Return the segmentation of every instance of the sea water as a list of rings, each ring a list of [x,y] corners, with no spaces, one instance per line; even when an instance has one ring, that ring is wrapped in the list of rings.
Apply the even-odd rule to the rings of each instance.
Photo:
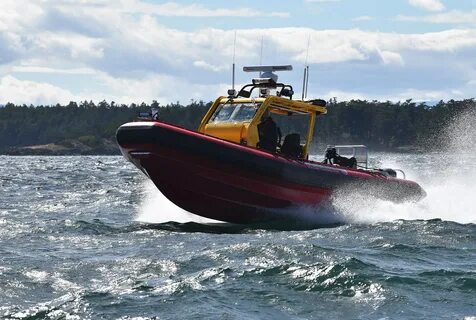
[[[442,154],[398,154],[382,153],[373,155],[373,161],[384,165],[404,168],[409,177],[420,182],[429,196],[419,203],[397,205],[380,201],[367,203],[361,199],[336,199],[340,212],[334,212],[341,225],[328,225],[328,217],[320,219],[319,212],[306,207],[296,211],[295,216],[310,224],[311,230],[264,230],[213,223],[177,208],[161,195],[144,175],[121,157],[0,157],[0,317],[18,319],[175,319],[180,318],[245,319],[320,319],[324,318],[381,319],[435,318],[462,319],[476,316],[476,262],[475,157],[459,158],[442,165]]]
[[[468,128],[473,124],[461,122],[460,132],[451,137],[447,152],[425,154],[371,153],[371,164],[375,166],[402,168],[409,179],[419,181],[429,195],[419,203],[395,204],[374,199],[354,198],[351,193],[334,198],[333,210],[328,212],[308,207],[295,209],[291,214],[308,226],[307,230],[287,230],[257,229],[219,223],[195,216],[178,208],[161,195],[142,173],[121,157],[88,156],[68,157],[0,157],[0,318],[13,319],[376,319],[476,319],[476,158]]]

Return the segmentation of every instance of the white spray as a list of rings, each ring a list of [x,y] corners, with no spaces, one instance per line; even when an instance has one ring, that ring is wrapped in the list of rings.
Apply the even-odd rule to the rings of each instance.
[[[152,223],[164,223],[173,221],[174,222],[184,223],[189,222],[204,223],[216,223],[217,221],[198,216],[181,209],[165,197],[155,186],[150,180],[144,181],[145,196],[139,209],[139,214],[136,220],[141,222]]]
[[[390,202],[368,199],[356,199],[351,196],[336,199],[334,205],[343,214],[345,222],[364,223],[391,221],[398,219],[412,220],[419,219],[439,219],[461,223],[476,223],[476,150],[475,146],[476,140],[476,110],[472,109],[460,115],[440,134],[440,139],[446,140],[446,152],[423,154],[410,154],[406,155],[398,154],[383,154],[378,156],[381,167],[387,167],[402,168],[406,172],[409,179],[419,182],[427,193],[427,197],[418,203],[395,204]]]

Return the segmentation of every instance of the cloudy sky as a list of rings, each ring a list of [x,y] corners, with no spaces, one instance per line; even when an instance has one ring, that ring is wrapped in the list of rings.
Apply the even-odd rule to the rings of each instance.
[[[8,102],[34,104],[66,103],[72,100],[114,101],[124,103],[158,100],[162,103],[179,101],[185,103],[193,99],[211,100],[230,87],[234,37],[236,31],[236,63],[240,70],[243,65],[270,64],[292,64],[295,71],[281,74],[280,80],[294,84],[296,91],[300,91],[302,71],[307,55],[310,68],[309,96],[346,100],[356,98],[386,100],[404,100],[410,98],[427,101],[476,97],[476,0],[244,0],[222,1],[96,0],[0,0],[0,105]],[[251,76],[238,71],[237,83],[246,83]]]

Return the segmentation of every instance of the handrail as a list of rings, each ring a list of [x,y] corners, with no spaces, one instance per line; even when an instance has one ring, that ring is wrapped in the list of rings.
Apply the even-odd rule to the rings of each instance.
[[[394,169],[395,171],[400,172],[402,173],[404,181],[405,179],[406,181],[406,175],[403,170],[399,169]]]

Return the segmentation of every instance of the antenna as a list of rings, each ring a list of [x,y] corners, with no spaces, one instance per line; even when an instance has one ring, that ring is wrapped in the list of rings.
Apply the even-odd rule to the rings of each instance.
[[[233,52],[232,65],[232,89],[229,89],[228,91],[228,95],[230,99],[236,95],[235,84],[235,60],[236,46],[236,42],[237,32],[235,29],[234,36]]]
[[[262,34],[261,41],[261,45],[260,56],[260,60],[259,65],[262,65],[263,48],[264,41],[264,37]]]
[[[305,97],[303,98],[307,98],[308,85],[309,81],[309,65],[307,65],[306,70],[306,80],[305,93]]]
[[[235,90],[235,62],[236,44],[237,32],[235,29],[234,37],[233,54],[232,71],[232,90]]]
[[[309,68],[308,61],[310,44],[310,40],[311,36],[309,34],[308,39],[308,41],[306,55],[304,69],[303,84],[302,95],[302,99],[303,101],[306,97],[307,98],[308,85],[309,77]]]

